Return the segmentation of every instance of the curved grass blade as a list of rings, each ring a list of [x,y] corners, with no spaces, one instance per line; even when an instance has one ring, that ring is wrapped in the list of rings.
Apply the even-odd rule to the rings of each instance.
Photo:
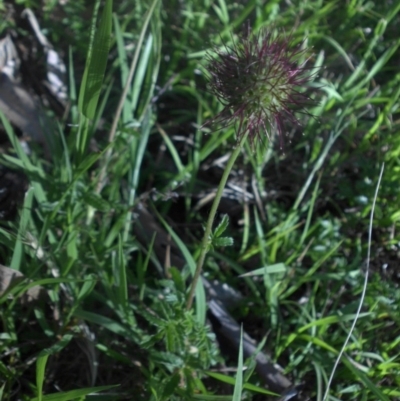
[[[87,388],[72,390],[70,391],[51,394],[46,395],[41,398],[36,397],[30,400],[33,401],[39,401],[40,398],[43,401],[66,401],[80,399],[85,399],[85,396],[93,393],[97,393],[103,391],[109,390],[118,386],[119,385],[109,385],[107,386],[103,386]]]
[[[83,115],[89,119],[93,119],[95,115],[97,105],[100,92],[102,85],[107,62],[110,43],[112,22],[112,0],[106,0],[98,29],[95,33],[91,44],[88,51],[88,56],[82,81],[79,98],[79,110]]]
[[[195,272],[196,268],[196,263],[191,254],[186,246],[183,242],[174,231],[161,216],[155,211],[158,218],[170,235],[178,247],[185,259],[193,276]],[[207,305],[204,286],[202,280],[198,280],[196,287],[196,315],[197,319],[200,323],[205,324],[206,316]]]
[[[95,25],[93,22],[92,31],[93,37],[89,47],[84,73],[81,84],[78,105],[78,109],[82,116],[82,123],[79,128],[76,144],[79,156],[77,161],[81,161],[80,159],[84,153],[90,140],[89,120],[93,120],[95,117],[99,97],[102,86],[106,68],[111,37],[112,17],[112,0],[106,0],[105,4],[99,25],[99,28],[95,31]],[[99,2],[97,2],[94,10],[98,9]]]
[[[240,341],[238,360],[237,374],[236,375],[234,390],[232,401],[241,401],[242,392],[243,388],[243,326],[241,326]]]

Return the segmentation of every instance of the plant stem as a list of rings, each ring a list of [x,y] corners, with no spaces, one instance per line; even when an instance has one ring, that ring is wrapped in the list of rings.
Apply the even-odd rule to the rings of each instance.
[[[158,0],[154,0],[147,13],[144,19],[144,23],[140,34],[134,55],[126,82],[116,110],[108,138],[108,142],[111,143],[115,138],[119,121],[129,90],[131,90],[131,83],[138,64],[140,53],[145,39],[145,35],[153,13]],[[112,154],[112,148],[110,147],[107,151],[105,157],[105,161],[100,171],[97,186],[95,191],[98,195],[102,190],[105,184],[107,168],[109,162]]]
[[[188,311],[192,306],[193,300],[196,288],[209,247],[210,238],[215,217],[225,186],[233,166],[248,136],[248,131],[242,134],[239,142],[233,151],[229,158],[221,179],[210,211],[201,245],[201,251],[191,285],[187,301],[186,308]]]

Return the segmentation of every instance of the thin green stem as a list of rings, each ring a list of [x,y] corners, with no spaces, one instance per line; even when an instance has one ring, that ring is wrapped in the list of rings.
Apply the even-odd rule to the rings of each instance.
[[[145,17],[144,22],[138,41],[127,79],[115,113],[112,125],[109,133],[108,142],[112,143],[116,135],[118,124],[128,93],[131,89],[131,84],[138,62],[143,43],[144,43],[145,35],[153,13],[158,0],[154,0]],[[109,162],[112,154],[112,148],[110,147],[107,151],[105,157],[105,161],[100,171],[97,185],[95,193],[99,194],[102,190],[105,184],[107,168]]]
[[[243,147],[249,132],[245,132],[234,150],[230,156],[220,182],[210,211],[201,245],[201,251],[191,285],[187,301],[186,308],[188,311],[192,306],[193,300],[197,284],[201,274],[206,255],[208,253],[211,233],[214,220],[225,186],[233,166],[240,152]]]

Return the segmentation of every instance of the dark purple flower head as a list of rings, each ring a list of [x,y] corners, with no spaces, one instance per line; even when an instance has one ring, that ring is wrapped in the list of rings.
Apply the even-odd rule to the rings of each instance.
[[[282,141],[283,133],[283,121],[288,120],[293,123],[299,124],[294,112],[299,111],[306,112],[305,108],[309,102],[309,97],[299,90],[310,80],[312,75],[300,60],[305,52],[301,47],[292,45],[291,36],[286,37],[281,34],[275,36],[264,29],[257,35],[251,35],[249,30],[249,34],[240,37],[232,47],[226,46],[223,51],[216,49],[216,56],[208,55],[208,69],[211,92],[217,97],[224,107],[220,113],[209,122],[213,124],[220,124],[227,126],[233,123],[238,122],[237,134],[239,139],[247,131],[252,144],[262,131],[267,135],[275,128]]]

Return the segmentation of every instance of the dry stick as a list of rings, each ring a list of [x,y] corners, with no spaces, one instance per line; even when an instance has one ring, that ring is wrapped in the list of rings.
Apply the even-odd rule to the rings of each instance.
[[[368,236],[368,247],[367,254],[366,269],[363,289],[360,300],[356,315],[350,330],[336,361],[329,379],[325,393],[322,401],[326,401],[329,394],[330,387],[332,383],[335,372],[342,357],[345,349],[348,343],[353,332],[362,308],[366,292],[368,281],[370,261],[371,246],[372,236],[372,229],[374,212],[377,198],[381,181],[383,174],[384,168],[384,164],[383,162],[381,169],[379,177],[377,184],[372,206],[370,217],[369,229]]]
[[[219,205],[228,178],[235,162],[248,136],[248,131],[241,135],[241,137],[239,142],[229,158],[221,179],[210,211],[201,245],[201,251],[191,285],[186,306],[187,311],[191,308],[197,283],[201,274],[205,258],[208,251],[211,232],[217,209]]]
[[[108,141],[110,144],[114,139],[116,132],[118,123],[131,83],[136,68],[140,53],[144,40],[145,35],[153,12],[158,0],[154,0],[145,18],[144,24],[137,44],[134,56],[132,61],[131,66],[125,86],[122,94],[119,101],[118,105],[109,134]],[[109,148],[106,153],[105,158],[105,162],[100,172],[98,184],[96,189],[96,193],[100,193],[105,184],[105,176],[108,163],[113,149]]]

